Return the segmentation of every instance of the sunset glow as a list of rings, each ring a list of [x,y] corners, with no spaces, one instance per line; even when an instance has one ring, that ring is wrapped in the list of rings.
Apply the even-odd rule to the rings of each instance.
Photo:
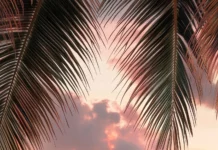
[[[127,150],[144,150],[144,146],[146,145],[146,140],[144,140],[144,132],[138,130],[134,132],[132,125],[134,124],[134,120],[130,122],[129,127],[128,126],[129,118],[124,117],[123,111],[128,101],[131,91],[127,93],[122,103],[120,104],[122,96],[117,97],[119,90],[113,91],[121,79],[121,75],[117,76],[119,72],[117,68],[113,69],[116,59],[112,57],[108,60],[111,52],[107,46],[100,45],[101,47],[101,60],[99,60],[99,68],[100,72],[93,75],[94,81],[89,75],[88,78],[90,85],[91,89],[86,99],[81,98],[81,102],[84,106],[88,105],[91,110],[89,111],[94,111],[95,104],[103,102],[107,99],[107,112],[116,113],[120,115],[119,123],[115,124],[109,121],[99,133],[94,133],[88,137],[91,142],[95,135],[93,134],[102,134],[100,142],[104,142],[107,148],[103,149],[98,149],[99,146],[96,145],[89,150],[125,150],[123,149],[118,149],[123,146],[118,145],[120,141],[124,141],[127,143],[131,143],[135,147]],[[218,140],[218,122],[215,118],[215,111],[211,108],[205,105],[197,105],[197,124],[194,130],[194,136],[189,138],[189,145],[186,150],[218,150],[217,138]],[[82,124],[89,123],[93,121],[97,124],[101,124],[104,120],[111,119],[109,118],[101,118],[101,122],[96,122],[95,119],[98,119],[99,115],[96,112],[90,113],[83,115],[83,117],[80,114],[77,116],[83,118],[82,123]],[[114,30],[115,23],[109,26],[106,26],[105,31],[107,36]],[[70,128],[65,128],[66,131],[72,131],[72,135],[75,128],[71,127],[74,125],[73,121]],[[85,150],[82,148],[75,148],[72,150]],[[89,128],[88,132],[91,132],[92,127]],[[71,150],[69,149],[57,149],[58,150]],[[57,150],[52,148],[47,150]],[[62,138],[65,138],[63,134]],[[67,140],[71,140],[68,137]],[[207,101],[205,98],[204,103],[205,101]]]
[[[218,0],[0,0],[0,150],[218,150]]]
[[[118,133],[112,128],[114,127],[109,127],[105,129],[105,133],[107,136],[107,138],[105,139],[107,142],[109,150],[114,150],[115,147],[113,143],[112,142],[117,139],[118,135]]]

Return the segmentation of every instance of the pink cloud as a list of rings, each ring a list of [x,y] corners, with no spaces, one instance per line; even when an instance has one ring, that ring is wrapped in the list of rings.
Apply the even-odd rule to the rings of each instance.
[[[66,116],[70,127],[69,129],[64,121],[63,125],[64,129],[63,135],[57,130],[56,134],[57,138],[54,143],[45,143],[45,148],[43,149],[50,150],[88,150],[86,149],[93,150],[133,150],[131,149],[138,150],[142,150],[144,141],[143,140],[143,133],[135,132],[133,130],[133,125],[126,126],[128,125],[121,126],[121,122],[128,122],[127,117],[118,109],[112,112],[109,108],[110,104],[118,106],[118,104],[112,103],[108,100],[103,100],[92,104],[92,107],[86,104],[81,104],[78,100],[77,103],[79,113],[71,116],[68,112]],[[64,118],[63,116],[60,118]]]

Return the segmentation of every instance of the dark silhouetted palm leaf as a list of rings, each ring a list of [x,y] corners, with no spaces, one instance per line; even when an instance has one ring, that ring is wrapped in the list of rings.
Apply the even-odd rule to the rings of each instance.
[[[101,13],[110,14],[110,19],[112,19],[120,13],[123,8],[127,9],[119,20],[115,39],[119,41],[113,52],[121,52],[120,67],[124,72],[123,78],[127,78],[132,81],[127,87],[126,92],[130,89],[135,82],[136,86],[134,90],[127,106],[128,107],[135,97],[136,99],[133,104],[135,111],[139,109],[139,107],[143,107],[135,126],[146,125],[146,138],[147,148],[150,150],[153,142],[157,150],[172,149],[178,150],[182,148],[183,143],[188,145],[188,135],[193,134],[192,127],[195,122],[195,103],[193,91],[190,80],[188,75],[190,71],[195,78],[200,91],[200,82],[197,76],[196,71],[193,67],[190,62],[196,54],[191,49],[192,45],[187,44],[196,29],[202,16],[201,8],[200,10],[197,1],[193,0],[188,1],[180,0],[122,0],[118,1],[114,0],[109,1],[105,0],[102,4]],[[130,47],[135,44],[134,48]]]
[[[31,146],[36,149],[42,149],[42,139],[50,140],[50,138],[55,136],[52,125],[52,119],[58,124],[59,117],[56,108],[58,106],[64,111],[67,104],[66,98],[68,97],[72,98],[69,88],[72,88],[76,95],[80,95],[88,87],[87,80],[80,62],[82,62],[88,66],[88,62],[95,62],[98,46],[96,37],[99,27],[95,16],[98,5],[97,1],[92,0],[93,4],[88,0],[1,0],[0,5],[0,99],[0,150],[30,149]],[[64,98],[63,93],[69,93]]]

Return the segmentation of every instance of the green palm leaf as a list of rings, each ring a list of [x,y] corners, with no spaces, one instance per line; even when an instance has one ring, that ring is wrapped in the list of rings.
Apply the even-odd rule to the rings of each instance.
[[[128,107],[132,103],[134,98],[136,98],[133,104],[133,108],[136,112],[140,107],[143,107],[136,122],[136,126],[142,125],[146,125],[146,131],[145,135],[147,140],[147,147],[149,150],[154,143],[157,150],[170,149],[178,150],[182,148],[181,142],[188,145],[188,135],[193,134],[192,127],[195,122],[195,105],[194,96],[189,75],[189,67],[193,75],[197,76],[188,60],[196,54],[191,51],[190,47],[187,43],[193,34],[197,26],[198,20],[201,16],[196,1],[171,0],[137,0],[107,1],[105,0],[101,7],[101,13],[110,14],[110,19],[114,19],[124,8],[126,9],[118,22],[117,33],[114,40],[119,41],[113,52],[121,53],[118,62],[120,62],[120,69],[124,72],[123,79],[127,78],[132,81],[128,84],[125,93],[132,87],[133,83],[137,83],[127,106]],[[134,48],[130,47],[135,44]]]
[[[4,0],[0,2],[0,6],[5,8],[4,14],[0,16],[0,93],[0,150],[25,149],[30,149],[31,146],[36,149],[42,149],[42,139],[50,140],[50,138],[55,136],[52,124],[53,121],[58,124],[59,118],[56,107],[60,107],[64,112],[68,104],[66,98],[72,98],[69,88],[73,89],[76,95],[82,95],[84,90],[88,88],[88,84],[83,70],[81,66],[81,62],[85,64],[89,70],[88,62],[95,62],[98,46],[95,35],[99,33],[98,29],[99,27],[95,16],[98,5],[97,1],[92,5],[90,1],[82,0],[25,0],[19,1],[9,0]],[[75,103],[73,102],[74,108],[76,109]]]

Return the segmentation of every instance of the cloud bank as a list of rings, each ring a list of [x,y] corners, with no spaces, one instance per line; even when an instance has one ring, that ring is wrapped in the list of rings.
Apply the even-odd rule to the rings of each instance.
[[[144,141],[143,140],[143,134],[133,130],[133,126],[131,124],[127,126],[126,122],[128,122],[129,118],[117,109],[117,111],[112,112],[110,109],[109,100],[103,100],[99,102],[94,103],[90,106],[84,103],[77,102],[77,106],[80,114],[73,113],[73,117],[69,112],[66,116],[68,121],[69,127],[67,127],[67,123],[63,121],[63,126],[64,130],[63,135],[57,129],[56,136],[58,139],[53,142],[49,143],[45,143],[44,150],[124,150],[122,149],[129,150],[142,150]],[[113,105],[117,105],[118,106],[115,102]],[[61,118],[65,118],[62,115]]]

